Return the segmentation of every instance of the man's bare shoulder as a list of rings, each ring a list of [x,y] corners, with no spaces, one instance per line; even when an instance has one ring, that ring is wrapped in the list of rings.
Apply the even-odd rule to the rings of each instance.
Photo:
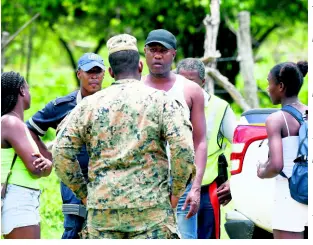
[[[203,93],[202,92],[202,88],[196,83],[182,76],[183,75],[176,74],[176,76],[184,82],[185,88],[187,90],[191,90],[191,92]]]
[[[192,101],[204,100],[204,98],[203,89],[196,83],[182,76],[177,74],[177,76],[183,77],[181,78],[184,83],[184,90],[185,96],[189,97],[193,100]]]

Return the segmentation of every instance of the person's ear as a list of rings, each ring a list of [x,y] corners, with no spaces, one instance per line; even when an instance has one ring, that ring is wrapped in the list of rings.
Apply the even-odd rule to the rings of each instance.
[[[173,62],[176,56],[176,50],[173,50],[172,53],[173,59],[172,57]]]
[[[143,70],[143,65],[142,61],[139,61],[138,68],[139,73],[141,74]]]
[[[281,81],[279,84],[279,89],[280,91],[284,91],[286,87],[285,86]]]
[[[145,56],[146,54],[147,50],[145,45],[144,50]]]
[[[111,77],[114,78],[114,76],[115,78],[114,73],[111,67],[109,67],[108,70]]]
[[[81,80],[81,69],[77,70],[76,74],[78,79]]]
[[[26,87],[22,86],[21,85],[19,93],[21,96],[25,96],[25,88]]]

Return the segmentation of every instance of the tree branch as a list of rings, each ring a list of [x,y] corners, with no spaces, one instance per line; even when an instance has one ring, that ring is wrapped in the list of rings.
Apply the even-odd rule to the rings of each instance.
[[[49,25],[49,26],[52,31],[57,35],[59,40],[65,49],[67,53],[70,60],[70,62],[74,72],[74,76],[77,82],[77,85],[80,86],[80,82],[78,78],[77,79],[76,70],[76,63],[74,59],[72,51],[71,51],[69,46],[67,42],[61,37],[57,33],[55,29],[54,28],[50,22]]]
[[[257,49],[261,44],[269,35],[269,33],[270,35],[272,31],[279,27],[279,25],[278,24],[274,24],[274,25],[266,30],[258,40],[254,40],[253,47],[255,49]]]
[[[199,59],[205,64],[203,65],[205,65],[211,62],[214,62],[215,61],[217,57],[211,57],[213,56],[209,57],[203,57]]]
[[[224,10],[223,12],[224,20],[226,24],[226,25],[231,32],[235,35],[237,35],[237,32],[234,26],[232,25],[230,20],[228,16],[225,12]]]
[[[250,109],[252,108],[248,105],[243,97],[233,84],[230,82],[229,82],[228,78],[222,75],[217,69],[211,68],[206,67],[206,71],[208,75],[212,77],[217,83],[217,84],[225,89],[230,95],[237,104],[245,111]]]
[[[10,37],[8,39],[5,43],[4,42],[1,48],[1,51],[4,50],[4,49],[18,34],[22,31],[37,18],[40,16],[40,13],[37,13],[19,29]]]
[[[98,44],[96,48],[94,49],[94,53],[96,53],[96,55],[105,43],[105,39],[103,38],[101,38],[98,42]]]

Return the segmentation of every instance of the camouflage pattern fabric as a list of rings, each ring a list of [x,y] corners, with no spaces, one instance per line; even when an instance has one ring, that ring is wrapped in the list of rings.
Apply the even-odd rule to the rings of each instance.
[[[137,39],[134,37],[128,34],[120,34],[110,38],[107,42],[106,45],[107,46],[109,55],[113,53],[125,50],[133,50],[138,51],[137,44]]]
[[[179,239],[179,235],[176,226],[176,222],[174,210],[170,208],[166,209],[163,207],[153,207],[155,208],[141,209],[133,209],[111,210],[89,210],[87,220],[88,225],[82,230],[81,238],[86,239],[92,239],[96,238],[107,239]]]
[[[171,167],[173,182],[171,193],[176,196],[181,196],[184,192],[188,178],[195,176],[194,153],[192,134],[192,126],[188,118],[183,112],[182,105],[178,102],[168,97],[164,92],[145,86],[142,82],[131,79],[125,79],[114,82],[110,87],[85,98],[74,108],[56,138],[56,143],[53,148],[53,161],[56,173],[61,180],[70,187],[78,198],[83,199],[88,195],[87,202],[87,209],[124,209],[149,208],[159,206],[170,207],[168,181],[169,177],[168,168],[168,161],[166,153],[166,141],[169,141],[171,156]],[[88,175],[89,180],[88,189],[76,158],[77,153],[85,142],[90,159]]]

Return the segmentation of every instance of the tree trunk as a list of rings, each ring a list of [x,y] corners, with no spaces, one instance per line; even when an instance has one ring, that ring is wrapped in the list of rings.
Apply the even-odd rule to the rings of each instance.
[[[254,76],[254,64],[252,48],[250,29],[250,13],[246,11],[241,11],[238,16],[239,22],[239,30],[237,34],[238,55],[238,59],[240,64],[240,72],[243,78],[244,82],[244,96],[248,104],[253,108],[259,107],[259,103],[257,93],[257,87],[256,82]]]
[[[26,81],[27,81],[29,85],[30,83],[29,77],[31,66],[31,61],[33,46],[33,38],[35,31],[35,25],[32,25],[29,32],[28,46],[27,59],[26,76]]]
[[[26,48],[25,48],[27,45],[27,39],[23,37],[22,38],[20,50],[20,57],[21,55],[20,62],[20,67],[19,71],[22,73],[24,72],[25,68],[25,57],[27,57],[26,50]]]
[[[1,42],[1,46],[3,46],[7,41],[9,37],[9,33],[5,31],[4,31],[0,34],[2,34],[1,37],[2,35]],[[3,71],[5,64],[5,51],[4,47],[3,49],[1,48],[2,51],[1,56],[1,73],[3,73]]]
[[[211,16],[207,15],[203,21],[204,25],[205,25],[206,31],[204,46],[204,57],[213,57],[213,59],[208,61],[206,64],[207,69],[208,68],[216,68],[216,58],[221,57],[220,53],[216,48],[216,44],[218,32],[220,21],[220,5],[219,0],[211,0],[210,6]],[[214,94],[214,80],[211,76],[206,76],[205,86],[205,90],[210,92],[210,93]]]

